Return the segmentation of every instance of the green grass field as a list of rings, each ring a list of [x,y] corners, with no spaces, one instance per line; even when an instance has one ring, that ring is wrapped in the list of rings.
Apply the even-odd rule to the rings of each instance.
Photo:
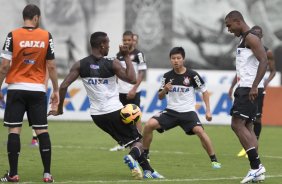
[[[240,158],[236,157],[237,152],[242,148],[229,126],[204,126],[212,140],[219,160],[223,165],[222,169],[216,170],[212,169],[208,157],[202,148],[198,139],[196,136],[186,136],[181,129],[177,128],[162,134],[155,133],[151,149],[151,164],[157,171],[167,178],[163,180],[148,180],[136,181],[131,178],[129,170],[123,162],[123,156],[127,154],[127,151],[113,152],[107,151],[116,144],[111,138],[99,129],[91,121],[87,122],[50,122],[49,127],[53,147],[52,168],[52,172],[56,183],[84,184],[99,183],[157,183],[161,182],[167,184],[171,183],[216,184],[238,184],[246,174],[249,168],[248,160],[245,158]],[[277,184],[282,183],[282,147],[281,140],[282,127],[263,127],[260,143],[260,153],[261,159],[267,170],[266,179],[265,183],[270,184]],[[21,183],[41,183],[42,175],[42,166],[38,149],[29,146],[31,139],[31,129],[27,127],[27,123],[25,123],[22,133],[21,138],[22,147],[19,162],[19,172]],[[0,172],[4,174],[8,167],[8,163],[6,151],[7,129],[3,127],[0,130],[0,139],[1,143],[0,154]]]

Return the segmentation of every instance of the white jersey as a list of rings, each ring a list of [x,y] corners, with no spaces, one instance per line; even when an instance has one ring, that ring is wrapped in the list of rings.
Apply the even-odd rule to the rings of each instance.
[[[140,51],[136,49],[134,49],[130,54],[130,59],[131,59],[135,72],[137,78],[138,76],[138,72],[141,70],[146,70],[147,68],[147,66],[144,58],[144,54]],[[132,89],[134,85],[126,82],[119,79],[118,80],[119,93],[126,94]],[[117,55],[117,59],[120,60],[121,65],[125,68],[126,68],[126,65],[124,57],[119,53]],[[140,92],[141,90],[139,86],[136,92]]]
[[[122,108],[123,106],[119,99],[118,86],[116,80],[116,76],[113,71],[112,67],[113,61],[112,59],[100,58],[98,59],[91,55],[80,61],[80,77],[81,77],[89,99],[90,101],[90,115],[100,115],[110,113],[118,110]]]
[[[203,80],[198,73],[192,70],[188,69],[187,69],[185,73],[182,74],[178,74],[174,72],[174,70],[168,71],[170,72],[165,73],[162,79],[162,84],[159,91],[163,90],[165,85],[169,82],[172,82],[172,88],[169,92],[168,90],[167,99],[167,107],[165,108],[170,109],[179,112],[185,112],[196,111],[195,107],[196,103],[196,99],[195,94],[196,90],[200,90],[203,94],[207,89],[205,85]]]
[[[251,88],[255,79],[257,72],[259,64],[259,62],[250,48],[245,47],[245,38],[246,37],[242,38],[240,44],[237,49],[236,52],[236,66],[237,78],[238,86],[241,87],[249,87]],[[258,88],[263,88],[263,80],[261,80],[258,86]],[[245,37],[247,35],[246,33]]]

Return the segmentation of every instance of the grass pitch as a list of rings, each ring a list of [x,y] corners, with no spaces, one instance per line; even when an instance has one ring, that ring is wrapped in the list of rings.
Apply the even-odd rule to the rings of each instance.
[[[77,184],[106,183],[124,183],[128,184],[132,183],[155,183],[176,184],[180,183],[207,184],[238,184],[246,174],[249,168],[249,164],[247,158],[239,158],[235,155],[240,151],[241,147],[237,138],[229,126],[204,126],[206,130],[213,142],[218,159],[222,164],[222,169],[215,170],[211,168],[210,162],[209,158],[201,146],[199,139],[195,136],[188,136],[179,128],[171,130],[162,134],[155,132],[150,154],[151,162],[152,166],[160,173],[167,178],[163,180],[151,180],[153,179],[139,181],[133,180],[129,170],[123,162],[123,156],[127,154],[128,150],[116,152],[107,151],[116,144],[111,137],[95,126],[96,125],[91,121],[88,122],[49,122],[49,128],[52,144],[52,173],[56,183]],[[282,151],[281,140],[282,127],[269,127],[263,126],[260,142],[260,157],[267,170],[265,184],[277,184],[282,183]],[[31,130],[25,121],[21,137],[22,146],[19,161],[19,173],[21,183],[42,183],[42,172],[43,170],[39,153],[37,148],[30,147],[31,137]],[[7,130],[3,126],[0,130],[0,168],[1,176],[8,168],[8,163],[6,150]]]

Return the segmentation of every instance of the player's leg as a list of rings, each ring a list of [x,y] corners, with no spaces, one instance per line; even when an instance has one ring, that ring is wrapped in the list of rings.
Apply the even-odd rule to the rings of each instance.
[[[209,137],[205,131],[204,130],[196,112],[192,111],[189,112],[181,113],[177,116],[179,116],[179,126],[184,130],[187,135],[192,135],[196,134],[199,138],[204,149],[205,149],[211,160],[212,167],[216,169],[221,168],[221,165],[217,160],[214,149],[212,145],[212,143]]]
[[[232,117],[232,121],[231,126],[233,130],[237,136],[243,147],[246,151],[250,164],[251,168],[245,177],[241,182],[242,183],[246,183],[251,181],[257,177],[258,177],[266,172],[266,171],[263,165],[262,165],[256,149],[257,145],[257,140],[255,135],[253,132],[253,130],[250,125],[251,122],[247,122],[250,124],[246,126],[245,127],[246,120],[244,120],[240,118]]]
[[[208,135],[207,134],[204,130],[202,126],[195,126],[192,130],[199,138],[203,147],[206,151],[208,155],[210,158],[212,165],[212,167],[216,169],[221,168],[221,164],[218,161],[213,147],[212,142]]]
[[[253,130],[254,128],[254,132],[257,138],[258,141],[259,139],[262,128],[262,119],[261,121],[263,106],[264,96],[265,96],[264,92],[260,94],[259,94],[257,98],[258,102],[258,110],[256,118],[253,124],[254,125]]]
[[[125,147],[122,145],[116,144],[118,145],[116,145],[113,147],[108,150],[110,151],[121,151],[125,150]],[[126,95],[128,94],[119,93],[119,98],[121,103],[125,106],[127,103]]]
[[[47,100],[44,92],[30,92],[29,99],[29,104],[28,108],[27,113],[28,120],[33,129],[34,129],[39,141],[39,149],[44,170],[43,173],[43,182],[53,182],[54,180],[51,174],[51,160],[52,150],[50,137],[48,132],[47,111]]]
[[[141,179],[143,178],[143,174],[141,170],[137,161],[137,160],[141,155],[143,151],[142,145],[139,141],[142,137],[137,130],[135,125],[131,124],[124,124],[121,119],[120,114],[120,110],[114,112],[106,114],[100,115],[92,115],[93,122],[100,128],[107,133],[121,145],[125,147],[130,147],[130,150],[128,155],[124,156],[124,162],[126,163],[130,170],[132,175],[135,179]]]
[[[161,128],[161,127],[157,119],[153,118],[151,118],[147,121],[149,122],[146,122],[144,126],[142,136],[143,134],[143,142],[144,154],[145,158],[149,160],[149,151],[151,143],[153,139],[153,131],[157,129]]]
[[[33,128],[32,130],[32,137],[31,146],[38,146],[39,144],[38,143],[38,139],[36,134]]]
[[[4,117],[4,126],[8,127],[8,135],[7,148],[9,164],[10,168],[7,174],[6,174],[1,178],[1,182],[17,182],[19,181],[18,170],[18,160],[21,149],[20,136],[23,118],[25,111],[25,102],[23,94],[23,91],[17,90],[8,90],[7,97],[6,107]]]

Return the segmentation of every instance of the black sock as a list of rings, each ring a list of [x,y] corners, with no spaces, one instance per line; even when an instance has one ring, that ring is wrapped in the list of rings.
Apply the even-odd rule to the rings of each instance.
[[[250,165],[252,169],[258,169],[261,162],[260,163],[260,159],[257,152],[255,148],[254,147],[247,150],[246,151],[247,155],[248,153],[248,158],[250,162]]]
[[[152,167],[150,165],[143,152],[141,155],[137,160],[140,166],[142,167],[143,171],[146,170],[150,170],[153,174],[154,171]]]
[[[150,158],[149,157],[149,149],[144,149],[144,152],[143,152],[146,159]]]
[[[11,133],[8,136],[7,150],[8,154],[9,163],[10,167],[9,176],[13,177],[14,176],[18,174],[17,172],[18,170],[18,158],[20,153],[21,147],[20,142],[20,138],[19,134]]]
[[[210,157],[211,162],[217,162],[217,158],[216,158],[215,154],[213,155],[208,156]]]
[[[141,153],[140,149],[137,147],[132,147],[129,153],[132,157],[132,158],[136,160],[140,157]]]
[[[254,131],[257,138],[258,141],[259,139],[259,138],[261,131],[262,127],[261,123],[255,122],[254,125]]]
[[[51,143],[50,138],[48,132],[46,132],[39,135],[38,134],[39,144],[39,148],[43,165],[44,167],[44,173],[50,173],[51,159]]]

